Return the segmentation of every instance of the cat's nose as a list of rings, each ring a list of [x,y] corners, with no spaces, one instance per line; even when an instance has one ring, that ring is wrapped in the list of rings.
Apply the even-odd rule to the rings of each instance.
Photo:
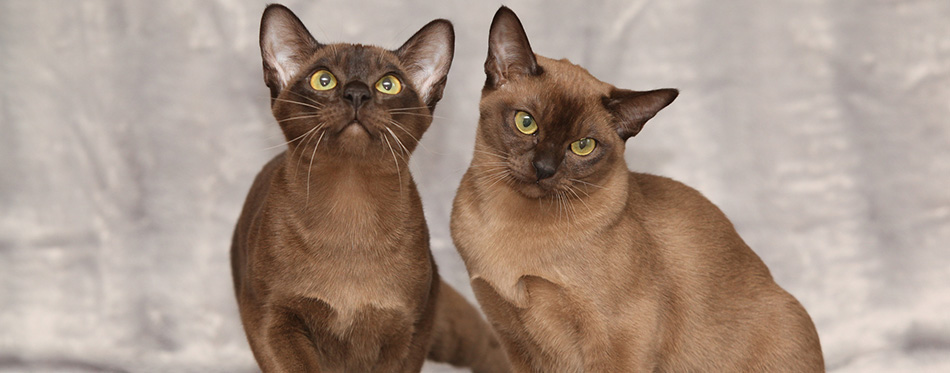
[[[555,174],[557,166],[554,159],[551,157],[539,157],[534,160],[533,163],[536,173],[538,181],[543,179],[548,178]]]
[[[358,109],[362,103],[366,102],[370,97],[370,92],[369,88],[365,83],[358,81],[349,82],[344,88],[343,98],[349,101],[353,104],[354,108]]]

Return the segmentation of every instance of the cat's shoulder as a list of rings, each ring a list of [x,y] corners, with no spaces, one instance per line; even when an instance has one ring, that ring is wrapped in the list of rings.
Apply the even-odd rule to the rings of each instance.
[[[671,178],[654,174],[635,172],[629,172],[630,185],[635,185],[642,195],[648,198],[690,198],[690,199],[698,197],[705,199],[699,191],[681,182]]]
[[[722,216],[722,211],[698,190],[672,178],[646,173],[630,172],[630,186],[635,184],[636,188],[631,188],[631,192],[636,194],[643,199],[646,204],[654,206],[661,211],[680,210],[688,211],[692,213],[698,213],[702,212]]]
[[[257,174],[253,183],[253,187],[262,186],[269,184],[272,178],[283,163],[287,155],[286,150],[276,155],[265,164]]]
[[[255,177],[245,201],[244,210],[244,214],[256,214],[259,210],[269,192],[271,186],[275,175],[283,163],[286,156],[286,151],[277,155],[265,164]]]

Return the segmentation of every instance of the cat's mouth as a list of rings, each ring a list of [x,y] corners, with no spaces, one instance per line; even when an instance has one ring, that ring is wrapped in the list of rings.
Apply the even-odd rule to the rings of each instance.
[[[342,136],[363,136],[374,137],[369,127],[357,119],[353,119],[353,120],[345,124],[337,131],[337,135]]]
[[[367,128],[360,122],[357,120],[353,120],[342,128],[341,131],[357,131],[368,132]]]
[[[509,168],[508,172],[516,182],[510,186],[518,192],[528,198],[541,198],[553,194],[557,188],[557,183],[551,178],[538,180],[537,178],[528,176]]]

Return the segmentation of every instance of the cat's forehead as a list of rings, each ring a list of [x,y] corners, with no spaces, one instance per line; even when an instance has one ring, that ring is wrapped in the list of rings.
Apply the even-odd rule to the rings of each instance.
[[[538,55],[536,57],[538,63],[544,71],[543,76],[548,85],[558,87],[563,93],[580,97],[587,96],[601,96],[609,94],[613,86],[596,78],[584,68],[571,62],[567,59],[556,60]]]
[[[494,95],[508,106],[531,111],[539,119],[555,120],[570,122],[572,118],[595,115],[603,110],[602,98],[608,95],[613,86],[596,79],[584,69],[565,60],[554,60],[537,55],[539,64],[544,72],[537,77],[518,78],[505,85]]]
[[[399,70],[401,66],[399,59],[390,51],[377,46],[358,44],[338,43],[324,46],[314,54],[311,63],[314,67],[325,67],[333,69],[339,74],[344,74],[352,76],[358,76],[383,72],[387,72]]]

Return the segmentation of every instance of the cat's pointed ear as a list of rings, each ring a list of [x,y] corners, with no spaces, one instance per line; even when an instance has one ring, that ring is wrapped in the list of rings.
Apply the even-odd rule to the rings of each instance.
[[[408,78],[425,104],[432,110],[441,98],[445,86],[448,73],[453,59],[455,38],[453,25],[449,21],[442,19],[437,19],[424,26],[399,48],[394,52],[404,64]]]
[[[542,71],[531,48],[522,24],[515,13],[503,5],[495,14],[490,28],[488,57],[485,64],[485,71],[487,76],[486,87],[495,88],[516,76],[539,75]]]
[[[671,103],[678,95],[678,90],[668,88],[649,91],[636,91],[620,89],[613,89],[608,96],[603,97],[603,104],[615,118],[615,124],[617,133],[624,141],[640,132],[644,124],[662,109]]]
[[[270,89],[272,98],[276,98],[279,93],[289,84],[291,79],[301,70],[308,57],[321,46],[312,36],[300,20],[287,8],[278,4],[270,4],[265,10],[262,17],[260,29],[260,44],[262,56],[265,82]]]

